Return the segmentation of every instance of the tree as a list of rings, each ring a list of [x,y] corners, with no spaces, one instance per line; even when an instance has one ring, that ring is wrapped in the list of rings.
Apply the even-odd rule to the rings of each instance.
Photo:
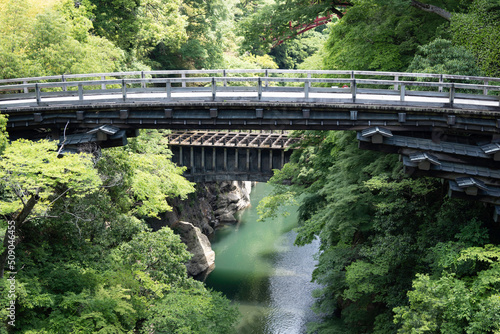
[[[485,0],[480,0],[472,2],[469,12],[452,15],[451,24],[452,39],[454,43],[463,46],[476,57],[477,63],[483,72],[487,75],[496,77],[500,76],[500,52],[498,48],[498,42],[500,39],[500,1],[496,0],[489,1]]]
[[[147,216],[154,217],[159,213],[172,210],[165,199],[172,197],[178,197],[184,198],[194,190],[193,184],[185,179],[182,175],[186,167],[178,167],[170,160],[171,154],[167,147],[166,139],[162,132],[154,130],[144,131],[140,137],[130,140],[130,144],[126,147],[113,148],[103,151],[103,156],[98,163],[99,170],[104,179],[104,184],[109,187],[111,197],[118,199],[117,203],[123,212],[141,217]]]
[[[397,333],[426,333],[430,332],[451,333],[492,333],[500,330],[500,276],[499,265],[500,255],[498,246],[489,244],[483,247],[472,247],[464,249],[454,255],[452,266],[446,267],[440,277],[432,277],[428,275],[417,275],[413,283],[413,289],[407,293],[411,305],[395,308],[395,320],[403,326]],[[469,269],[464,274],[464,267]]]
[[[451,41],[442,39],[436,39],[428,44],[418,47],[418,51],[408,69],[408,72],[413,73],[431,73],[450,74],[474,76],[479,76],[481,73],[476,64],[476,58],[462,46],[454,46]]]
[[[2,66],[0,70],[0,77],[4,78],[55,75],[70,73],[111,72],[121,68],[124,61],[123,51],[119,50],[107,40],[90,34],[92,23],[87,17],[88,13],[86,7],[82,5],[78,9],[74,8],[73,0],[58,1],[56,5],[46,7],[40,2],[28,7],[28,2],[9,1],[0,12],[0,18],[4,23],[0,28],[0,62]],[[37,15],[33,14],[33,10],[37,10]]]
[[[7,194],[0,204],[0,213],[8,217],[13,221],[15,234],[19,235],[27,221],[46,216],[51,207],[59,200],[64,197],[81,197],[88,193],[95,191],[101,183],[90,157],[84,154],[67,155],[59,159],[56,144],[45,140],[37,142],[32,142],[25,140],[19,140],[8,145],[0,159],[0,184],[7,190]],[[9,237],[7,232],[4,237],[2,254],[0,256],[0,277],[3,277],[6,262]]]
[[[181,334],[185,333],[212,334],[227,334],[232,333],[234,321],[239,312],[229,304],[231,303],[219,293],[215,292],[210,292],[203,289],[193,289],[191,290],[176,290],[169,294],[163,299],[159,301],[152,307],[151,316],[147,321],[144,327],[143,333],[164,333]]]
[[[234,7],[234,1],[210,0],[211,1],[189,0],[184,0],[182,5],[179,9],[180,13],[186,20],[185,30],[186,32],[186,39],[177,47],[173,47],[167,43],[160,42],[149,56],[154,63],[154,67],[160,69],[212,69],[221,68],[223,61],[223,54],[229,47],[235,38],[232,32]]]
[[[111,1],[95,0],[89,0],[82,2],[91,4],[93,16],[94,30],[98,35],[106,38],[122,49],[134,55],[135,54],[141,59],[150,51],[160,43],[167,45],[173,49],[178,50],[182,43],[186,40],[185,19],[179,11],[181,4],[181,0],[115,0]]]
[[[408,1],[393,1],[387,2],[367,1],[357,1],[354,6],[347,11],[346,15],[333,26],[327,45],[327,53],[325,61],[326,68],[333,69],[374,70],[389,71],[404,71],[410,63],[419,45],[425,44],[434,38],[435,34],[448,22],[441,17],[424,12],[408,5]]]
[[[245,37],[242,43],[242,47],[244,51],[248,51],[252,53],[261,55],[270,51],[271,47],[275,46],[281,41],[285,41],[296,36],[303,30],[303,26],[313,22],[318,17],[329,17],[333,15],[343,16],[343,9],[339,6],[353,6],[349,1],[313,1],[295,0],[291,1],[281,0],[275,1],[266,1],[258,2],[251,7],[252,10],[247,17],[242,19],[239,23],[240,34]],[[337,16],[331,18],[335,20]]]

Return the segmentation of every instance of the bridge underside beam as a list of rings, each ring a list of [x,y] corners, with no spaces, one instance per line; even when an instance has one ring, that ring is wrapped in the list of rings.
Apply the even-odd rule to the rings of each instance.
[[[298,142],[299,138],[291,138],[283,131],[279,131],[279,133],[263,132],[225,132],[203,131],[178,131],[169,135],[169,142],[174,145],[216,146],[233,147],[244,148],[248,147],[273,148],[284,148],[289,146],[294,143]]]
[[[266,103],[250,102],[246,103],[214,102],[187,102],[182,104],[178,103],[167,104],[157,103],[128,103],[109,105],[66,106],[36,107],[36,113],[34,108],[11,108],[5,112],[9,113],[8,130],[12,138],[22,137],[27,138],[35,136],[37,132],[49,131],[61,133],[66,126],[69,131],[87,131],[103,125],[110,125],[131,132],[136,129],[145,128],[181,129],[276,130],[361,130],[368,127],[381,126],[393,131],[424,131],[431,132],[435,127],[458,131],[491,135],[500,133],[500,117],[494,112],[480,112],[442,108],[428,108],[421,107],[348,104],[294,103]]]

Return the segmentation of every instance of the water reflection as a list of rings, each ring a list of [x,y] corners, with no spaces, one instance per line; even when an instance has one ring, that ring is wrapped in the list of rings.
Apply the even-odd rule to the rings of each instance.
[[[291,215],[285,218],[280,217],[272,221],[256,222],[258,216],[255,209],[259,201],[273,189],[270,185],[260,183],[252,190],[251,199],[253,205],[242,213],[239,224],[218,230],[212,246],[216,254],[216,267],[206,281],[207,286],[224,293],[229,298],[238,303],[243,316],[237,330],[238,333],[267,334],[292,334],[305,333],[305,323],[315,318],[309,307],[314,303],[310,293],[317,286],[309,282],[315,263],[313,256],[317,251],[319,244],[315,243],[302,247],[294,246],[295,233],[291,230],[297,225],[297,215],[290,207]]]

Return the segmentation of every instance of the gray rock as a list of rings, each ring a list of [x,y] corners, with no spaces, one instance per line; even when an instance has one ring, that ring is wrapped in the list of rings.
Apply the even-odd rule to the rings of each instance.
[[[219,218],[220,223],[233,223],[237,221],[233,214],[229,212],[226,213],[220,216],[219,216],[218,220]]]
[[[194,256],[191,259],[186,265],[187,270],[190,275],[194,276],[211,271],[215,268],[215,252],[212,250],[210,242],[207,236],[203,234],[199,228],[188,222],[179,221],[172,226],[179,234],[182,240],[187,246],[188,251]]]

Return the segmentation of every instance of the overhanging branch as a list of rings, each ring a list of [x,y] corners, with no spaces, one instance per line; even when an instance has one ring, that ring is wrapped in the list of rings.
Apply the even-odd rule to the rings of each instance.
[[[421,10],[428,12],[434,13],[440,16],[449,21],[451,20],[452,13],[445,10],[445,9],[436,6],[423,3],[416,0],[411,0],[411,6],[412,6]]]

